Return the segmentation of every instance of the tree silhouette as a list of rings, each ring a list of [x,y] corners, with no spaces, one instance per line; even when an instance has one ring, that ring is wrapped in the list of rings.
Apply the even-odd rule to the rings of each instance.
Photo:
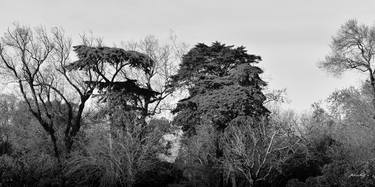
[[[334,75],[339,75],[348,70],[357,70],[364,73],[368,74],[369,81],[372,88],[372,93],[373,97],[372,104],[375,110],[375,66],[374,62],[375,52],[375,27],[370,27],[366,25],[361,25],[355,20],[348,20],[340,29],[337,34],[333,37],[331,45],[331,53],[326,56],[325,60],[320,63],[320,68],[325,69],[330,72],[336,74]]]

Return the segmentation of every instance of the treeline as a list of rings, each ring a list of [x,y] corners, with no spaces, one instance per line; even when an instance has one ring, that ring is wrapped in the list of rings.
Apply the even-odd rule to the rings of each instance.
[[[231,46],[216,42],[209,45],[200,43],[190,49],[172,37],[170,41],[162,43],[150,36],[141,41],[123,43],[122,47],[107,47],[101,39],[91,36],[83,35],[79,44],[74,46],[62,29],[54,28],[49,32],[43,28],[32,29],[25,26],[15,25],[2,36],[0,44],[0,59],[2,79],[15,87],[14,94],[2,94],[0,100],[0,186],[221,186],[290,186],[375,186],[375,165],[374,161],[375,83],[373,65],[375,50],[375,29],[350,20],[339,30],[331,45],[332,51],[319,66],[336,74],[353,69],[369,73],[369,79],[359,88],[353,87],[336,91],[329,96],[325,108],[319,103],[312,104],[312,111],[301,115],[289,110],[283,110],[280,106],[286,99],[284,90],[270,90],[260,76],[264,71],[256,65],[262,61],[260,56],[249,54],[244,47]],[[160,116],[166,115],[165,111],[172,111],[173,121]],[[174,104],[173,99],[187,95]]]

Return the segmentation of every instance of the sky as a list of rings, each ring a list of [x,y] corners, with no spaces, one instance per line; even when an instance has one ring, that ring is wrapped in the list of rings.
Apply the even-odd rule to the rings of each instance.
[[[76,40],[83,33],[92,32],[97,36],[101,36],[107,45],[120,44],[121,41],[137,41],[148,35],[154,35],[161,40],[167,40],[172,30],[179,40],[193,46],[200,42],[209,44],[215,41],[219,41],[229,45],[245,46],[250,54],[260,55],[263,60],[259,65],[264,69],[263,79],[268,82],[271,89],[281,89],[286,88],[289,102],[285,107],[301,112],[309,109],[312,103],[325,99],[334,91],[341,88],[352,86],[358,86],[366,77],[356,72],[346,74],[339,78],[333,76],[318,68],[318,63],[330,52],[329,43],[342,24],[351,19],[356,19],[361,23],[369,25],[375,24],[375,0],[275,0],[230,0],[111,0],[66,0],[62,1],[54,0],[0,0],[0,32],[1,36],[15,22],[33,27],[42,25],[47,28],[56,26],[61,27]]]

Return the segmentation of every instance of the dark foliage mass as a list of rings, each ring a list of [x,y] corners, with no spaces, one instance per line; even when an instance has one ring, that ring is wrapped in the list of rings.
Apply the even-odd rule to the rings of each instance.
[[[74,70],[79,69],[81,70],[87,68],[93,68],[97,67],[98,62],[104,61],[112,65],[115,65],[120,63],[124,63],[128,64],[133,67],[142,67],[145,71],[149,71],[153,64],[153,60],[148,56],[142,53],[135,51],[127,51],[121,48],[109,47],[92,47],[84,45],[74,46],[74,50],[77,54],[77,56],[80,59],[66,67],[70,70]]]
[[[1,141],[0,144],[0,156],[6,154],[11,154],[11,149],[12,151],[11,147],[11,144],[7,141]]]
[[[120,48],[102,47],[93,47],[82,45],[78,46],[74,46],[74,51],[76,52],[79,59],[65,67],[70,71],[75,70],[90,69],[97,73],[103,80],[105,82],[99,81],[85,81],[86,84],[93,85],[97,87],[100,92],[106,90],[110,92],[114,92],[123,94],[132,95],[132,97],[142,96],[146,98],[152,98],[159,94],[158,92],[154,91],[149,87],[147,88],[143,88],[137,84],[137,80],[129,79],[124,76],[125,80],[123,81],[118,81],[120,73],[124,73],[125,67],[129,66],[129,67],[141,69],[145,74],[148,74],[153,66],[154,62],[151,58],[144,54],[136,51],[126,51]],[[112,73],[112,77],[106,76],[105,67],[107,63],[109,66],[114,67],[114,72]]]
[[[311,111],[300,114],[281,108],[280,104],[286,100],[283,94],[286,90],[270,90],[260,76],[264,72],[258,65],[262,60],[260,56],[249,54],[244,47],[237,47],[217,42],[208,45],[200,43],[187,51],[175,43],[162,45],[153,37],[147,37],[138,43],[130,43],[123,48],[104,46],[100,40],[84,36],[81,43],[73,48],[70,41],[59,28],[49,33],[44,28],[34,29],[17,25],[0,39],[0,73],[3,78],[15,83],[15,95],[0,94],[0,186],[60,186],[193,187],[336,187],[375,186],[375,132],[374,123],[375,89],[374,66],[375,32],[373,28],[349,20],[338,32],[331,45],[332,52],[319,66],[336,74],[353,69],[368,73],[369,77],[359,88],[353,87],[336,90],[326,99],[326,108],[320,103],[313,103]],[[181,96],[179,91],[187,92],[186,96],[175,104],[173,96]],[[163,112],[169,110],[174,114],[173,120],[168,120]],[[78,60],[72,62],[70,55],[73,50]]]
[[[224,129],[228,124],[233,123],[241,118],[248,117],[261,119],[260,118],[269,112],[262,104],[266,99],[260,88],[267,84],[258,77],[263,71],[252,64],[257,63],[262,59],[258,56],[247,54],[244,47],[235,48],[232,46],[227,46],[218,42],[214,42],[211,47],[204,44],[198,44],[183,57],[178,73],[172,77],[173,84],[178,87],[187,86],[189,93],[189,97],[184,99],[179,102],[173,112],[177,114],[174,121],[182,125],[184,131],[188,133],[195,133],[195,125],[198,125],[203,118],[207,118],[207,120],[211,120],[217,129]]]

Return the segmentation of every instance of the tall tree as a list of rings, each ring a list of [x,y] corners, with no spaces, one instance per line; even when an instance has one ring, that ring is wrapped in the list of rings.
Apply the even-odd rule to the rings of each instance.
[[[375,26],[360,25],[356,20],[350,20],[340,27],[338,32],[333,38],[331,44],[331,53],[326,56],[325,60],[320,63],[320,68],[322,68],[337,75],[339,75],[348,70],[356,70],[368,74],[369,81],[372,88],[372,96],[373,94],[372,104],[375,110],[375,66],[374,62],[375,52]]]
[[[173,112],[177,114],[174,122],[182,125],[184,131],[189,134],[195,132],[195,126],[201,123],[202,119],[206,119],[214,124],[217,129],[221,131],[225,129],[227,125],[234,122],[239,119],[248,117],[256,119],[260,119],[270,112],[262,105],[266,98],[262,91],[262,87],[267,84],[258,76],[263,72],[260,68],[253,65],[262,59],[258,56],[248,54],[244,47],[239,47],[227,46],[216,41],[210,46],[200,43],[183,56],[183,61],[177,74],[172,77],[172,83],[177,87],[187,87],[189,92],[189,97],[179,101],[176,108]]]
[[[227,46],[218,42],[216,42],[209,46],[199,43],[184,56],[178,72],[172,79],[172,85],[179,87],[186,87],[189,92],[189,97],[179,101],[176,108],[173,112],[177,114],[173,123],[180,125],[187,136],[195,135],[198,126],[203,125],[211,126],[215,129],[213,142],[215,152],[214,163],[223,157],[223,150],[220,138],[223,134],[228,126],[234,125],[245,124],[250,125],[250,123],[245,123],[251,121],[257,124],[270,113],[263,105],[266,98],[262,91],[262,87],[267,84],[258,76],[263,72],[260,68],[253,65],[262,59],[258,56],[248,54],[244,47],[239,47]],[[221,176],[220,185],[225,184]]]
[[[100,96],[100,100],[105,102],[108,107],[116,107],[120,110],[137,112],[138,116],[142,118],[141,123],[146,124],[145,117],[150,115],[148,107],[150,104],[157,101],[157,96],[161,94],[153,90],[149,84],[142,85],[139,80],[130,78],[128,74],[129,69],[134,69],[147,76],[153,73],[153,67],[155,62],[148,56],[140,52],[113,47],[95,47],[84,45],[74,46],[74,50],[77,54],[78,60],[66,66],[70,71],[79,70],[89,70],[94,72],[99,75],[100,79],[95,81],[89,80],[85,80],[85,83],[98,89],[98,96]],[[105,111],[113,111],[112,110],[102,110]]]
[[[94,47],[86,45],[75,46],[74,50],[78,55],[78,60],[67,66],[71,71],[89,69],[100,75],[100,80],[96,82],[86,81],[86,84],[95,85],[98,89],[98,98],[104,103],[97,116],[102,119],[106,119],[106,123],[109,127],[109,131],[105,132],[104,138],[110,141],[101,142],[100,147],[95,146],[92,150],[88,150],[90,156],[71,160],[68,164],[72,166],[78,166],[68,172],[68,177],[81,182],[88,182],[86,181],[81,181],[80,175],[88,175],[81,170],[92,172],[86,168],[91,168],[93,164],[91,158],[95,160],[94,166],[100,166],[100,168],[104,168],[100,175],[94,175],[88,180],[98,180],[104,186],[113,185],[132,186],[139,181],[144,172],[148,171],[155,167],[160,161],[157,156],[165,151],[160,143],[165,132],[161,126],[155,125],[153,120],[146,124],[146,118],[160,112],[159,106],[163,100],[171,94],[172,89],[166,86],[169,76],[173,71],[173,62],[177,58],[172,56],[176,55],[170,45],[160,46],[157,39],[153,37],[147,37],[143,40],[135,43],[126,43],[124,47],[126,49],[114,47]],[[96,167],[92,171],[97,172]],[[105,155],[105,157],[97,156],[99,155]]]
[[[5,79],[9,79],[17,85],[20,90],[22,96],[30,111],[50,137],[54,148],[55,157],[59,158],[61,150],[58,146],[58,138],[56,134],[56,124],[60,122],[55,117],[63,115],[66,120],[64,127],[64,140],[66,149],[69,153],[73,144],[73,139],[80,129],[83,116],[83,110],[95,87],[83,83],[82,79],[94,81],[98,79],[97,75],[89,70],[82,71],[68,72],[66,65],[70,63],[71,39],[66,37],[62,29],[57,28],[53,28],[51,32],[47,32],[44,28],[40,28],[32,29],[28,27],[19,25],[15,25],[13,29],[8,30],[1,39],[0,46],[0,58],[2,73]],[[56,109],[55,106],[63,106],[65,110]],[[52,103],[61,103],[57,105]]]
[[[99,94],[104,101],[108,101],[109,106],[122,107],[122,109],[129,111],[136,111],[143,120],[144,125],[146,117],[161,113],[162,110],[169,109],[164,101],[168,97],[172,94],[173,89],[167,86],[170,76],[176,72],[177,64],[181,58],[181,54],[186,50],[186,44],[177,43],[175,38],[172,37],[171,41],[165,44],[161,44],[154,36],[148,36],[138,42],[123,42],[124,48],[98,46],[94,47],[89,45],[83,45],[75,46],[74,50],[77,54],[78,60],[66,66],[70,71],[79,70],[90,70],[99,75],[100,80],[94,81],[88,80],[84,82],[89,85],[95,85],[99,89]]]

